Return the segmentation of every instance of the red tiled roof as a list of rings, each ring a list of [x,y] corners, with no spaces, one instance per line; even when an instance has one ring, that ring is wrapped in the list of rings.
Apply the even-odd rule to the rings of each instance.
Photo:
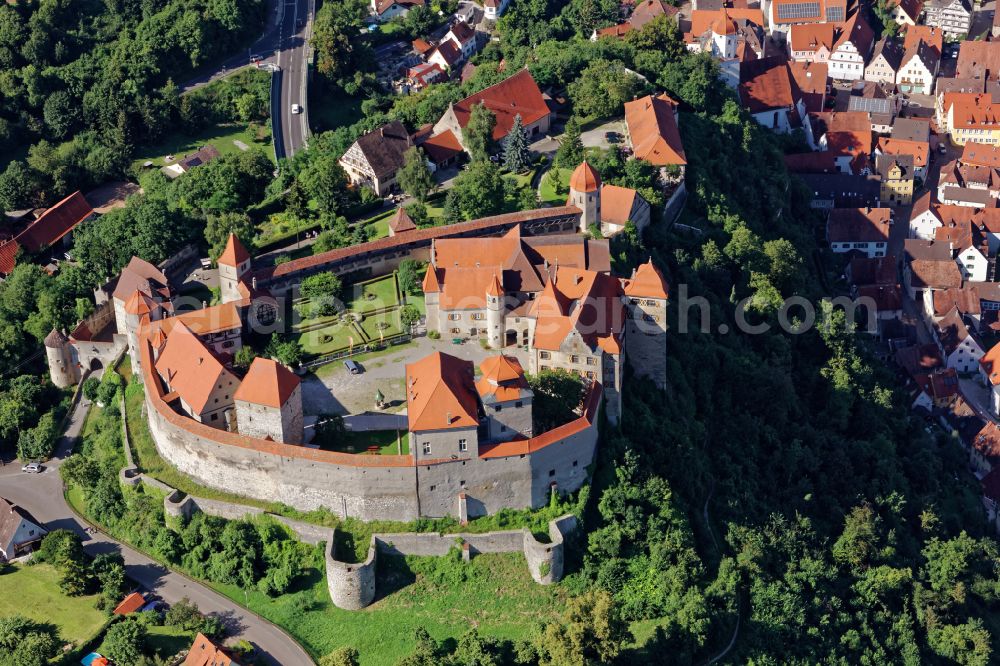
[[[833,50],[835,25],[831,23],[800,24],[792,25],[790,29],[790,38],[793,51],[816,51],[822,46],[826,46],[828,50]]]
[[[142,594],[134,592],[124,598],[113,610],[113,615],[128,615],[140,609],[146,602]]]
[[[398,234],[418,229],[407,212],[403,207],[398,207],[394,215],[389,221],[388,226],[395,234]]]
[[[893,139],[889,137],[879,137],[877,145],[877,150],[883,154],[894,155],[911,155],[914,159],[914,166],[918,168],[927,167],[929,156],[929,142],[912,141],[899,139]]]
[[[640,265],[633,273],[632,278],[624,282],[624,293],[631,297],[641,297],[661,299],[669,299],[669,289],[666,281],[660,270],[654,265],[651,259]]]
[[[569,188],[573,190],[586,193],[599,191],[601,184],[601,180],[599,175],[593,167],[585,160],[573,171],[569,181]]]
[[[420,145],[427,154],[429,158],[437,164],[440,164],[450,159],[463,152],[463,148],[454,133],[450,130],[446,130],[430,137]]]
[[[568,215],[580,215],[580,210],[573,206],[563,206],[508,213],[450,225],[418,229],[404,235],[384,238],[349,247],[336,249],[321,254],[294,260],[272,267],[262,269],[256,272],[257,278],[262,280],[286,277],[305,270],[350,257],[363,255],[369,252],[387,251],[394,248],[408,246],[413,243],[430,243],[433,239],[450,237],[472,232],[493,230],[500,231],[531,220]]]
[[[36,253],[55,244],[68,234],[79,224],[95,213],[81,192],[77,191],[49,208],[37,219],[15,237],[0,244],[0,273],[9,274],[14,270],[18,250],[22,249],[28,253]]]
[[[502,140],[511,130],[516,116],[520,114],[523,125],[528,126],[549,115],[550,111],[539,88],[528,70],[522,69],[512,76],[454,104],[453,108],[460,127],[464,128],[468,123],[473,107],[482,103],[496,116],[496,123],[493,133],[493,139],[497,141]]]
[[[677,123],[674,114],[674,105],[665,95],[657,96],[650,95],[630,102],[626,102],[624,106],[625,118],[635,157],[649,162],[657,166],[686,164],[686,158]]]
[[[474,375],[472,362],[439,352],[435,352],[416,362],[406,365],[406,386],[409,428],[411,432],[478,426],[478,402],[473,380]]]
[[[583,414],[579,418],[529,439],[514,440],[490,445],[481,445],[479,458],[497,458],[530,454],[554,443],[565,440],[573,435],[584,431],[594,423],[597,417],[597,412],[600,406],[603,389],[600,383],[592,383],[584,400]]]
[[[203,413],[217,384],[225,384],[236,388],[236,379],[208,349],[200,339],[180,321],[173,326],[167,338],[167,342],[155,364],[156,369],[171,387],[197,415]]]
[[[223,252],[218,259],[218,264],[232,267],[236,267],[250,259],[249,253],[245,247],[236,235],[231,233],[227,239],[227,243]]]
[[[239,666],[225,651],[199,632],[196,636],[192,645],[182,665],[183,666]]]
[[[926,288],[939,289],[960,288],[962,284],[962,277],[957,265],[953,260],[931,260],[917,259],[910,262],[911,280],[911,285],[916,288]]]
[[[259,357],[253,360],[247,373],[234,395],[234,400],[253,403],[275,408],[281,408],[300,385],[300,381],[298,377],[284,366],[271,359]]]
[[[943,316],[953,309],[957,309],[962,314],[981,314],[981,304],[977,291],[969,286],[961,288],[951,288],[933,291],[933,307],[935,316]]]
[[[970,141],[964,145],[960,163],[976,166],[982,166],[994,168],[1000,168],[1000,146]]]
[[[847,208],[831,210],[827,226],[827,234],[829,242],[871,242],[888,241],[892,211],[888,208]]]
[[[889,312],[900,310],[902,306],[902,292],[901,285],[865,285],[858,288],[858,296],[862,298],[869,298],[873,300],[877,312]]]
[[[521,364],[515,357],[502,355],[487,357],[480,366],[482,375],[475,385],[480,396],[484,398],[492,396],[497,401],[515,400],[522,397],[524,391],[528,389],[528,384]]]

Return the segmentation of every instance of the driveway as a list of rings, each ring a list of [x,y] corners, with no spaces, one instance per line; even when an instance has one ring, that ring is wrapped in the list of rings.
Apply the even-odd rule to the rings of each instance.
[[[593,147],[603,149],[609,148],[612,144],[607,137],[608,133],[613,133],[618,136],[614,139],[617,146],[624,140],[624,123],[623,119],[618,118],[609,121],[585,131],[581,132],[581,141],[584,147]]]
[[[343,415],[376,412],[395,414],[405,413],[405,365],[412,363],[435,351],[441,351],[473,362],[477,368],[486,357],[498,354],[496,350],[484,350],[477,341],[468,341],[459,345],[452,344],[450,339],[433,340],[425,336],[416,338],[412,342],[384,352],[353,357],[365,369],[361,375],[351,375],[340,361],[322,366],[302,378],[303,407],[306,414],[334,413]],[[521,348],[508,347],[503,350],[505,354],[518,357],[524,368],[528,369],[528,354]],[[376,391],[381,391],[389,407],[378,411],[375,404]]]
[[[303,666],[314,663],[305,651],[278,627],[252,614],[209,588],[163,566],[141,553],[99,532],[89,536],[85,530],[88,524],[76,517],[65,501],[58,467],[71,450],[74,438],[80,435],[90,402],[83,400],[72,414],[66,432],[57,445],[56,453],[41,474],[21,474],[19,465],[12,463],[0,468],[0,487],[5,498],[27,510],[48,529],[71,529],[83,538],[85,551],[91,555],[119,551],[125,562],[127,575],[144,588],[158,594],[168,603],[174,603],[187,596],[202,612],[218,616],[224,621],[228,637],[247,640],[257,646],[263,661],[268,664]]]

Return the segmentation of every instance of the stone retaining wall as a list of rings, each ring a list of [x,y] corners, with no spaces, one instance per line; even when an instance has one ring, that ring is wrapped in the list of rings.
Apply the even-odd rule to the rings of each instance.
[[[540,543],[528,529],[500,531],[483,533],[402,533],[372,535],[366,559],[359,564],[337,560],[332,536],[326,552],[328,587],[332,602],[342,609],[355,610],[363,608],[374,601],[376,594],[375,580],[379,555],[442,556],[462,543],[463,559],[482,553],[523,552],[532,578],[539,584],[546,585],[558,582],[563,577],[565,556],[564,537],[577,528],[576,516],[568,514],[549,522],[548,529],[550,543]]]

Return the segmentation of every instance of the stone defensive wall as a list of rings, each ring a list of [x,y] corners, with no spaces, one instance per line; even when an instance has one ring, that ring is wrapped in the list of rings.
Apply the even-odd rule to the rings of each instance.
[[[443,556],[453,548],[460,547],[466,561],[476,554],[493,553],[523,552],[531,575],[535,582],[544,585],[558,582],[563,577],[565,557],[565,537],[577,527],[577,518],[569,513],[548,523],[548,542],[541,542],[528,529],[478,533],[418,533],[372,534],[366,558],[363,562],[353,563],[337,560],[334,538],[327,542],[326,559],[328,589],[333,603],[342,609],[357,610],[370,605],[376,598],[376,569],[380,555]]]
[[[149,428],[159,454],[177,469],[206,486],[238,495],[279,502],[303,511],[326,508],[345,519],[413,521],[420,517],[458,516],[463,518],[494,513],[505,508],[535,508],[546,505],[553,487],[571,493],[587,480],[587,467],[593,461],[597,448],[601,385],[594,383],[586,399],[582,415],[573,421],[531,439],[483,447],[480,456],[464,460],[440,459],[415,463],[412,455],[362,455],[320,450],[250,437],[209,427],[173,410],[164,400],[165,388],[153,369],[152,348],[143,335],[139,345]],[[460,512],[459,495],[467,496],[464,514]]]
[[[504,214],[443,226],[417,229],[397,235],[290,261],[276,266],[259,269],[250,276],[260,286],[268,287],[274,294],[286,292],[305,277],[316,272],[329,271],[339,274],[363,271],[374,273],[386,272],[396,267],[401,260],[408,258],[428,261],[430,247],[433,239],[485,236],[502,234],[519,224],[525,236],[574,232],[578,230],[581,210],[574,206],[561,206]]]

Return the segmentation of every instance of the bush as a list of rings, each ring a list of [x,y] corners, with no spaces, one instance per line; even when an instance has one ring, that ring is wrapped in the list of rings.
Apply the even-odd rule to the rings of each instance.
[[[37,426],[20,432],[17,444],[17,450],[18,458],[22,461],[47,459],[51,454],[59,435],[58,426],[54,412],[46,412],[40,419]]]
[[[104,406],[113,405],[117,400],[119,390],[124,387],[124,382],[122,377],[115,371],[109,369],[105,371],[96,395],[97,402]]]
[[[430,330],[432,331],[428,331],[427,336],[431,339],[436,340],[440,339],[441,336],[439,331],[434,330]]]
[[[83,384],[82,390],[84,397],[88,400],[92,401],[96,400],[97,395],[100,385],[100,381],[95,377],[88,377]]]

